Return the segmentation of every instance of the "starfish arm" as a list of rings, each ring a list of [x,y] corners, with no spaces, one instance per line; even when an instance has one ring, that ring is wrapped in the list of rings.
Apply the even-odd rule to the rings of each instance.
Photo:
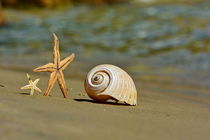
[[[41,93],[42,92],[38,87],[34,87],[34,91],[35,90]]]
[[[62,71],[59,71],[58,76],[58,82],[61,90],[63,94],[64,98],[67,98],[68,94],[68,89],[67,89],[65,81],[64,76]]]
[[[72,54],[60,62],[60,65],[59,67],[62,71],[63,70],[74,60],[75,56],[74,52],[73,54]]]
[[[32,88],[30,92],[30,95],[33,95],[34,93],[34,89]]]
[[[27,85],[20,88],[21,89],[31,89],[32,86],[31,85]]]
[[[33,85],[33,84],[32,80],[29,80],[29,84],[32,85]]]
[[[38,85],[36,84],[38,83],[40,79],[36,79],[33,83],[34,85]]]
[[[53,86],[55,83],[57,79],[57,72],[55,71],[56,72],[52,72],[50,76],[50,79],[49,79],[47,88],[44,94],[44,96],[48,96],[50,92],[53,87]]]
[[[28,73],[26,74],[29,81],[31,80],[30,77],[30,75]]]
[[[33,71],[36,72],[53,72],[57,69],[56,68],[55,64],[51,63],[49,63],[47,64],[34,69]]]
[[[57,66],[59,66],[60,60],[59,45],[59,41],[56,35],[53,33],[54,39],[54,57],[53,55],[54,59],[54,64]]]

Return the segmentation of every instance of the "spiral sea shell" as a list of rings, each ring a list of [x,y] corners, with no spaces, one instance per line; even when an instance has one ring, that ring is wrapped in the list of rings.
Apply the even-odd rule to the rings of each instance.
[[[135,85],[132,79],[125,71],[118,67],[113,65],[107,64],[103,64],[95,67],[89,72],[86,78],[85,83],[85,89],[89,97],[96,101],[103,102],[104,102],[110,99],[115,99],[113,100],[124,102],[130,105],[137,105],[137,93]]]

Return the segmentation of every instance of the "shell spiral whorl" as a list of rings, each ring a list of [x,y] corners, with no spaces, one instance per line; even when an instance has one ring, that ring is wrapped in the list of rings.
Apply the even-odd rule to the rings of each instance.
[[[131,105],[136,105],[137,103],[137,93],[134,82],[131,78],[125,71],[120,68],[116,66],[107,64],[102,64],[104,65],[99,65],[93,68],[88,74],[85,81],[85,89],[87,93],[90,97],[91,98],[97,101],[104,102],[108,100],[109,99],[113,99],[124,102]]]

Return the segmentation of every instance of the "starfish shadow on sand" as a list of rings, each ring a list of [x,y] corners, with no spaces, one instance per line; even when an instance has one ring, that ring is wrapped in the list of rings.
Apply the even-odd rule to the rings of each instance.
[[[6,87],[4,85],[0,84],[0,87]]]
[[[17,94],[24,95],[33,96],[29,94],[31,93],[27,92],[18,92],[20,93],[15,93]],[[49,95],[50,97],[52,96],[50,95]],[[37,93],[36,95],[38,95]]]
[[[130,106],[130,105],[122,103],[110,102],[111,101],[103,102],[99,102],[89,99],[74,99],[75,101],[82,102],[86,102],[98,104],[112,105],[125,106]]]
[[[22,93],[18,93],[16,94],[26,95],[30,95],[30,93],[24,92],[20,92]]]

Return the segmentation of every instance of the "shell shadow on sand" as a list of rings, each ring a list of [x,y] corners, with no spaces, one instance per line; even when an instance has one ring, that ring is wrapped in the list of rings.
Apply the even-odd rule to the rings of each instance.
[[[128,104],[122,103],[118,103],[109,101],[105,102],[99,102],[89,99],[74,99],[75,101],[82,102],[86,102],[98,104],[103,104],[112,105],[125,106],[131,106]]]

